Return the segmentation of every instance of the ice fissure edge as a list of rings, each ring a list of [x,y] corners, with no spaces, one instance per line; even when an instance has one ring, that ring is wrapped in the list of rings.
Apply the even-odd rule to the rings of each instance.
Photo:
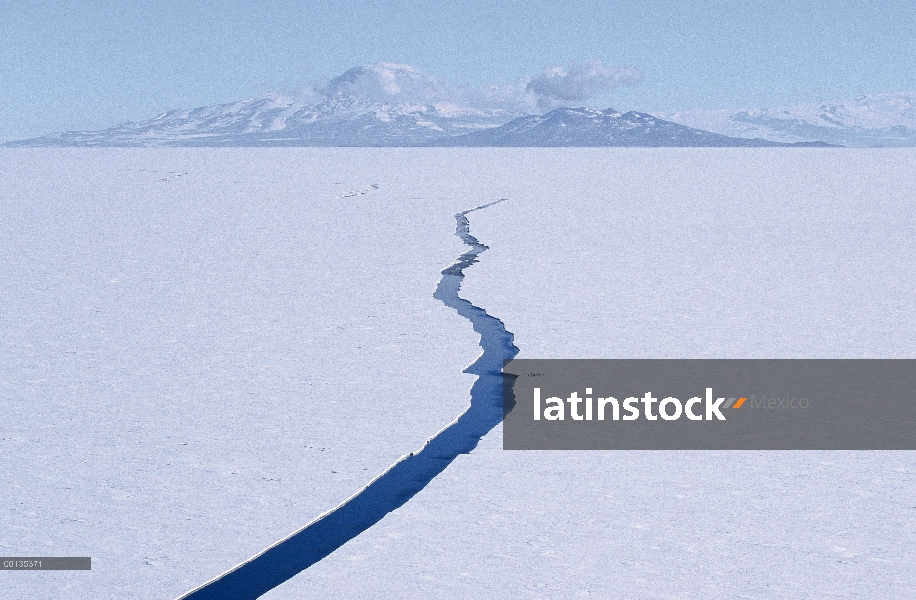
[[[471,322],[474,330],[480,334],[481,356],[463,371],[479,376],[471,388],[471,404],[459,417],[428,440],[420,450],[405,455],[361,490],[333,509],[320,516],[304,527],[248,560],[182,596],[178,600],[249,600],[257,598],[321,560],[381,520],[386,515],[404,504],[438,475],[459,455],[471,452],[482,437],[503,420],[503,363],[519,354],[512,335],[501,321],[458,295],[465,268],[478,262],[477,257],[488,248],[471,235],[467,214],[506,200],[502,199],[455,214],[456,234],[470,249],[444,270],[433,296]]]

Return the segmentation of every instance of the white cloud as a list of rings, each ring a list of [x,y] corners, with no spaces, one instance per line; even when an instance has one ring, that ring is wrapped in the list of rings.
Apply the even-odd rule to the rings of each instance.
[[[596,94],[608,91],[623,85],[634,85],[642,79],[641,71],[629,68],[607,68],[598,60],[592,62],[565,68],[560,66],[548,68],[544,73],[527,82],[526,91],[536,95],[539,107],[552,106],[584,101]]]
[[[439,106],[470,107],[480,109],[500,109],[515,113],[528,114],[559,106],[582,102],[599,93],[608,91],[618,86],[635,84],[643,77],[637,69],[608,69],[598,60],[586,64],[568,67],[551,67],[537,77],[526,77],[513,84],[496,84],[472,89],[447,83],[407,65],[381,62],[355,67],[324,83],[313,83],[301,86],[294,96],[301,100],[318,101],[340,97],[350,97],[370,102],[435,104]]]

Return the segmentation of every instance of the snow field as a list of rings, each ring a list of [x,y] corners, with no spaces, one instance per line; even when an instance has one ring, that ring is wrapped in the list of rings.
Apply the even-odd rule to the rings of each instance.
[[[266,547],[344,499],[463,411],[473,377],[460,373],[479,353],[470,325],[431,297],[440,272],[465,249],[454,235],[454,213],[504,196],[510,200],[469,215],[471,234],[490,247],[466,273],[461,295],[504,322],[524,358],[703,357],[913,357],[914,153],[895,150],[742,149],[313,149],[301,150],[10,151],[0,156],[1,267],[4,280],[0,317],[4,347],[0,387],[7,418],[0,422],[0,452],[23,462],[0,470],[5,503],[0,521],[0,549],[7,554],[91,554],[91,573],[3,573],[3,588],[16,598],[175,597]],[[912,452],[506,452],[497,428],[400,509],[264,598],[334,597],[901,598],[913,596],[916,574],[908,556],[916,530]]]
[[[470,215],[471,233],[490,248],[467,274],[462,295],[500,319],[515,336],[521,358],[914,357],[914,211],[916,153],[892,150],[637,150],[511,150],[478,162],[480,181],[501,175],[497,195],[511,200]],[[912,452],[509,452],[501,450],[501,431],[494,430],[471,455],[463,456],[406,505],[320,563],[265,596],[272,599],[309,597],[346,598],[559,598],[909,598],[916,588],[916,572],[909,555],[916,533],[916,505],[912,498],[916,461]]]
[[[5,555],[87,555],[93,558],[92,572],[1,573],[3,595],[13,598],[174,598],[272,544],[356,492],[403,454],[413,451],[466,407],[473,376],[460,373],[478,355],[477,337],[463,319],[431,297],[441,270],[466,248],[454,235],[454,213],[468,205],[464,199],[444,199],[441,190],[428,186],[435,197],[405,198],[403,160],[383,153],[208,150],[5,151],[0,157],[0,266],[2,270],[0,392],[5,417],[0,422],[1,487],[0,552]],[[370,194],[338,198],[372,184],[380,186]]]

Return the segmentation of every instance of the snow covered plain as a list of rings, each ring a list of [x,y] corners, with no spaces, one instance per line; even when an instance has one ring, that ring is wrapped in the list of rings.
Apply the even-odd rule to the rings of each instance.
[[[471,234],[490,247],[467,272],[461,295],[505,322],[524,358],[707,357],[915,357],[916,153],[904,150],[736,149],[10,150],[0,155],[2,372],[0,554],[93,556],[92,572],[0,572],[4,596],[36,598],[173,598],[256,553],[340,502],[464,410],[473,378],[460,372],[479,352],[469,323],[431,297],[440,272],[466,249],[454,235],[454,213],[502,197],[510,200],[469,215]],[[265,598],[341,597],[908,598],[916,592],[916,570],[908,556],[916,535],[916,454],[901,452],[505,452],[498,428],[402,507],[316,565],[268,593]]]
[[[456,236],[454,214],[474,200],[453,196],[438,178],[419,185],[403,156],[369,151],[101,150],[3,151],[0,169],[0,340],[0,405],[0,556],[92,556],[92,572],[0,572],[0,596],[7,598],[174,598],[258,552],[344,500],[463,411],[474,377],[460,371],[476,358],[478,337],[463,318],[431,296],[443,270],[466,248]]]
[[[464,296],[503,320],[524,358],[703,357],[916,357],[916,238],[916,177],[916,152],[891,150],[572,149],[480,152],[478,180],[492,180],[509,201],[469,215],[472,233],[490,247],[465,279]],[[270,599],[313,597],[702,598],[911,598],[916,592],[916,568],[911,559],[916,533],[916,454],[909,452],[505,452],[497,429],[472,454],[461,457],[412,501],[320,563],[265,596]]]

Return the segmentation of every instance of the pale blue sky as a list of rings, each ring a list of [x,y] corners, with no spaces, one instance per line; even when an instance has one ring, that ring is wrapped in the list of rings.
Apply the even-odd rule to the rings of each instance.
[[[641,84],[619,88],[585,104],[653,112],[703,108],[737,108],[845,99],[868,93],[916,91],[916,2],[740,1],[703,2],[495,1],[422,2],[418,1],[233,1],[53,2],[0,0],[0,139],[31,136],[60,130],[97,129],[125,121],[149,118],[166,110],[227,102],[276,91],[288,91],[308,81],[332,78],[352,66],[380,61],[405,63],[450,82],[473,85],[516,83],[549,67],[599,60],[607,67],[632,67],[644,73]]]

